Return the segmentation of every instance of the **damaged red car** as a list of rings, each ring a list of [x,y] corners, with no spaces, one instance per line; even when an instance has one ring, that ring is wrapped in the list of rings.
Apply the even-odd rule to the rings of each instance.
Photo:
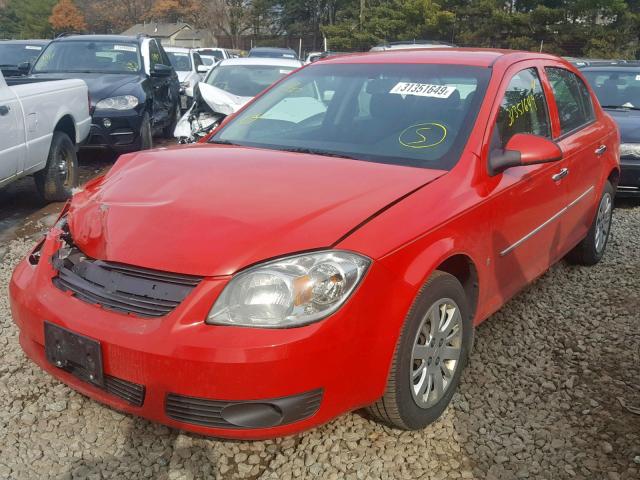
[[[115,408],[185,430],[221,437],[262,438],[286,435],[319,425],[345,412],[365,407],[375,419],[401,429],[419,429],[437,419],[452,399],[473,344],[474,327],[564,256],[573,263],[593,265],[603,257],[611,224],[612,202],[619,175],[617,127],[601,108],[579,72],[563,60],[543,54],[482,50],[433,49],[386,52],[335,57],[310,65],[285,78],[222,124],[205,144],[124,155],[106,175],[91,182],[71,200],[57,223],[14,272],[10,289],[12,310],[24,352],[47,372],[86,395]]]

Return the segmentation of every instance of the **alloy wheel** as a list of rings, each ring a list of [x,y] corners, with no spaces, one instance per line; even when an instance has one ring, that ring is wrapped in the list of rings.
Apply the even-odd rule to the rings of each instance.
[[[612,207],[612,196],[607,192],[605,192],[601,200],[599,205],[596,219],[595,238],[595,247],[597,252],[601,253],[606,243],[611,225]]]

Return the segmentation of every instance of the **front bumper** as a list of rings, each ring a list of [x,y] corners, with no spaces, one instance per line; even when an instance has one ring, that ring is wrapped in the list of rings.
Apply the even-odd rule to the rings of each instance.
[[[640,158],[632,157],[622,157],[620,161],[621,167],[621,172],[620,179],[617,191],[617,196],[621,197],[640,196]]]
[[[219,437],[257,439],[288,435],[326,422],[340,414],[370,404],[382,395],[399,328],[404,317],[398,302],[389,302],[387,296],[378,293],[393,283],[388,272],[374,262],[361,286],[339,312],[320,322],[305,327],[277,330],[205,325],[203,319],[229,278],[205,278],[175,310],[161,318],[141,318],[110,311],[75,298],[55,287],[52,282],[57,273],[48,260],[58,247],[56,233],[50,233],[42,249],[40,262],[35,266],[24,259],[16,269],[9,287],[13,319],[20,330],[20,343],[27,355],[42,368],[76,390],[111,407],[177,428]],[[100,341],[104,374],[116,382],[116,392],[90,384],[48,363],[44,349],[44,321]],[[138,392],[144,390],[141,404],[127,400],[127,395]]]
[[[94,112],[92,118],[92,122],[88,140],[81,146],[84,148],[107,148],[112,149],[121,153],[135,151],[141,149],[141,140],[140,131],[143,117],[136,111],[126,111],[124,112],[113,111],[109,112]],[[109,122],[105,126],[105,119]]]

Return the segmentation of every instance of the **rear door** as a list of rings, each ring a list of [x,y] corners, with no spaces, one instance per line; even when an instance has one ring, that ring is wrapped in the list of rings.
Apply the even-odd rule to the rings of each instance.
[[[563,240],[562,220],[558,214],[564,207],[567,195],[566,183],[555,175],[565,167],[565,162],[561,160],[556,162],[512,168],[489,178],[492,214],[493,218],[492,245],[494,266],[496,301],[502,303],[546,270],[558,257],[558,249]],[[486,163],[491,151],[504,149],[510,138],[517,133],[528,133],[552,139],[552,126],[547,92],[543,89],[541,67],[537,61],[519,63],[510,68],[504,77],[494,112],[494,120],[488,134],[486,152]]]
[[[26,149],[23,117],[20,104],[14,93],[6,84],[3,77],[0,76],[0,179],[0,185],[22,171],[26,153]]]
[[[585,236],[592,222],[599,193],[599,186],[604,173],[605,157],[614,151],[615,132],[611,133],[603,123],[596,120],[591,94],[582,79],[561,64],[545,66],[545,70],[550,89],[553,93],[551,101],[558,113],[555,139],[563,152],[566,164],[566,182],[569,194],[564,221],[567,229],[567,243],[564,247],[564,251],[569,249]]]

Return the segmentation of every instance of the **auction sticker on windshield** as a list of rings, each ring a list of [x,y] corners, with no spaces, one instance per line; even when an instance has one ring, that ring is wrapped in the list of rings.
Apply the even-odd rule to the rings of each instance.
[[[136,47],[132,46],[124,45],[113,45],[113,50],[120,51],[137,52]]]
[[[388,92],[392,94],[409,95],[440,98],[448,98],[456,89],[456,87],[443,85],[439,85],[405,82],[399,82]]]

